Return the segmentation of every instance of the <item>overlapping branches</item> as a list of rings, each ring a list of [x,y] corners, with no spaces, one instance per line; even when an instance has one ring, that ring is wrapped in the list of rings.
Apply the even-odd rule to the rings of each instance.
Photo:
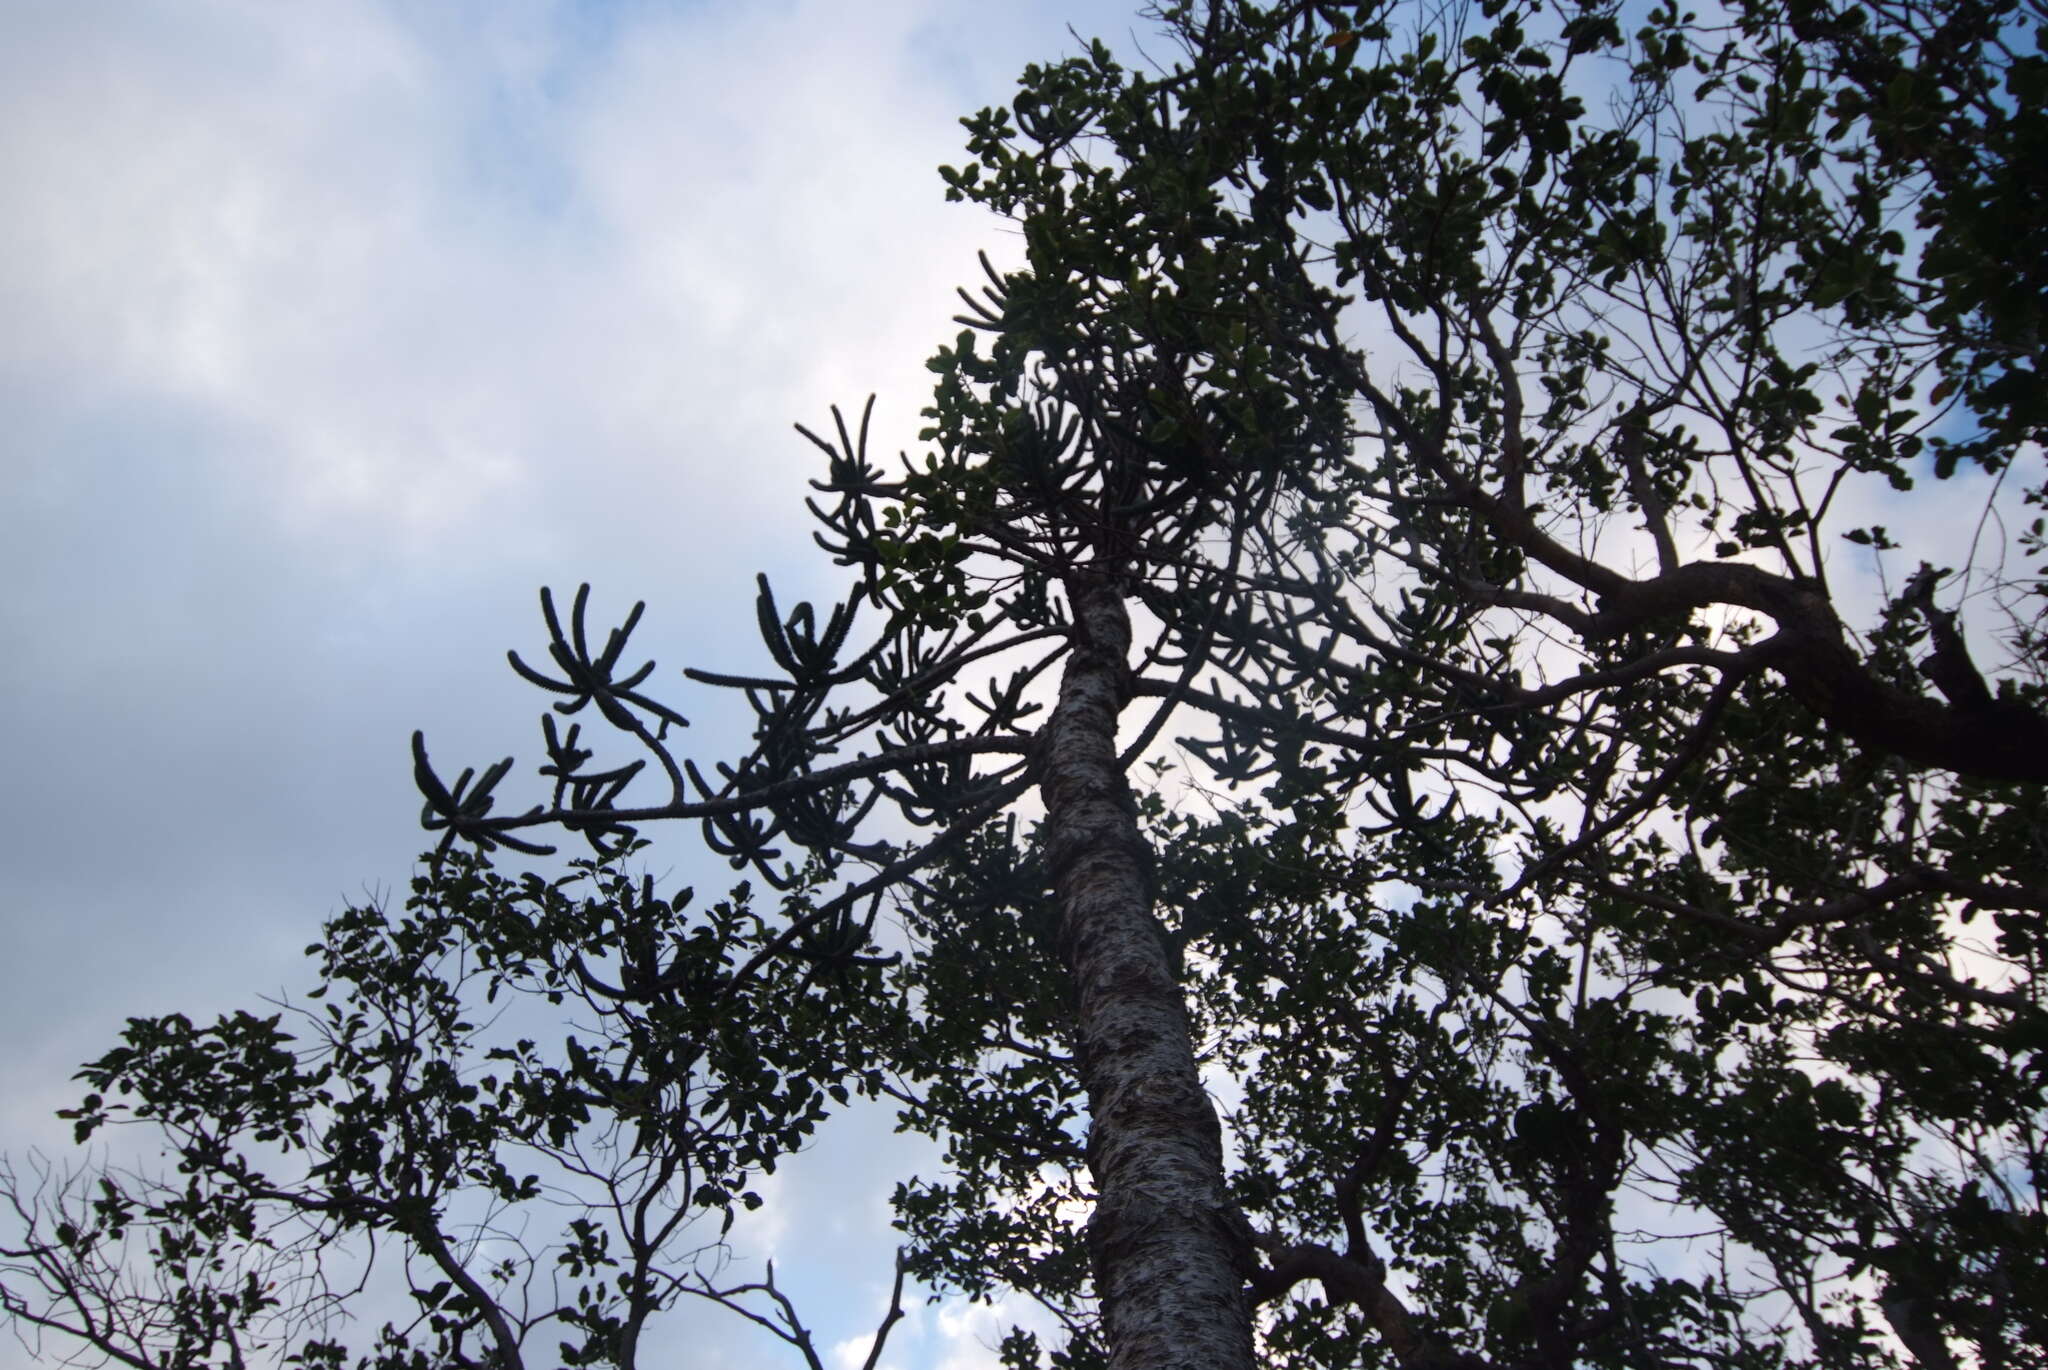
[[[800,1147],[831,1108],[879,1083],[872,1048],[889,1014],[873,991],[879,967],[835,957],[832,983],[867,988],[848,1003],[829,1003],[816,965],[767,950],[782,928],[752,907],[746,886],[707,908],[591,861],[559,881],[511,880],[458,853],[421,876],[403,914],[365,906],[336,917],[315,946],[323,978],[305,1001],[198,1025],[182,1015],[131,1020],[121,1045],[80,1072],[93,1091],[70,1112],[82,1142],[141,1126],[162,1144],[167,1173],[109,1168],[0,1170],[17,1229],[0,1248],[0,1310],[68,1363],[114,1362],[145,1370],[285,1362],[321,1366],[636,1364],[650,1322],[685,1300],[710,1300],[776,1331],[816,1370],[823,1360],[776,1284],[733,1279],[724,1239],[738,1213],[758,1207],[757,1177]],[[524,1035],[503,1009],[516,999],[575,1004],[579,1017],[555,1050]],[[351,1347],[349,1321],[373,1310],[390,1319]],[[876,1357],[900,1314],[900,1285],[872,1338]]]
[[[555,822],[608,841],[655,817],[697,817],[715,850],[776,880],[787,848],[866,871],[844,898],[926,888],[1035,777],[1040,682],[1086,640],[1070,613],[1078,587],[1109,585],[1145,612],[1122,693],[1150,710],[1122,759],[1177,736],[1207,772],[1310,828],[1350,822],[1375,882],[1424,892],[1460,950],[1413,953],[1459,1019],[1356,1023],[1326,1048],[1390,1114],[1341,1159],[1284,1134],[1315,1127],[1307,1099],[1259,1124],[1331,1182],[1264,1209],[1262,1298],[1316,1277],[1406,1366],[1457,1363],[1465,1343],[1562,1363],[1581,1351],[1679,1361],[1739,1355],[1714,1320],[1753,1301],[1708,1283],[1660,1291],[1614,1252],[1613,1195],[1624,1184],[1658,1185],[1760,1259],[1821,1360],[1853,1342],[1861,1305],[1822,1306],[1811,1286],[1904,1262],[2031,1144],[2027,1111],[1997,1123],[1886,1064],[1878,1041],[1942,1057],[1969,1080],[2036,1059],[2037,885],[2048,719],[2017,518],[2004,549],[1913,550],[1866,511],[1929,478],[1988,466],[1986,527],[2033,499],[2038,449],[1956,439],[1912,406],[1923,388],[1938,408],[1984,331],[1905,289],[1920,245],[1889,227],[1926,180],[1991,173],[1932,162],[1843,90],[1898,55],[1813,6],[1782,27],[1759,6],[1716,28],[1661,7],[1632,35],[1608,5],[1487,4],[1482,11],[1223,4],[1168,15],[1186,61],[1156,78],[1127,73],[1102,50],[1031,73],[1015,106],[970,120],[972,164],[946,172],[953,189],[1023,221],[1028,265],[966,296],[965,332],[938,356],[926,456],[885,477],[843,419],[822,449],[818,541],[857,581],[850,599],[822,615],[757,600],[769,675],[691,674],[746,695],[757,719],[753,751],[708,773],[664,750],[666,715],[635,703],[644,672],[613,682],[621,636],[596,657],[551,619],[556,690],[605,716],[670,777],[666,803],[627,806],[634,764],[586,773],[587,753],[549,733],[553,805],[494,820],[488,806],[503,769],[428,792],[432,823],[482,843]],[[1919,1140],[1854,1154],[1862,1195],[1730,1180],[1729,1095],[1656,1124],[1629,1094],[1731,1052],[1769,1088],[1811,1088],[1801,1054],[1873,1083],[1852,1108],[1830,1093],[1814,1108]],[[1479,1263],[1503,1322],[1473,1342],[1393,1294],[1364,1227],[1369,1192],[1397,1210],[1415,1191],[1399,1156],[1431,1155],[1460,1182],[1484,1259],[1409,1228],[1386,1256],[1441,1300]],[[1680,1017],[1628,1009],[1629,992],[1696,997],[1692,1045],[1635,1075],[1611,1058],[1613,1035]],[[1449,1141],[1428,1122],[1508,1099],[1516,1074],[1547,1086],[1509,1153]],[[1514,1066],[1475,1085],[1413,1053],[1481,1022]],[[1477,986],[1510,962],[1472,949],[1487,916],[1518,920],[1519,996]],[[1992,585],[2017,654],[1994,667],[1962,587]],[[1547,1246],[1488,1216],[1490,1185],[1514,1188],[1550,1228]],[[1862,590],[1862,558],[1904,553],[1926,563],[1899,586]],[[900,849],[862,835],[885,805],[937,837]],[[1928,78],[1983,106],[1978,72],[1937,64]],[[2007,1315],[1947,1310],[1953,1335],[1983,1337]],[[1931,1137],[1959,1138],[1959,1166],[1914,1169]],[[1884,1239],[1849,1240],[1863,1202],[1885,1206]],[[2029,69],[1978,27],[1975,59]],[[1552,977],[1565,947],[1577,950],[1578,995]],[[1967,945],[1957,928],[1982,911],[1999,932]],[[2001,428],[1989,389],[1971,387],[1970,412]],[[1758,1214],[1777,1212],[1801,1235],[1781,1243]]]
[[[1953,305],[1997,280],[1984,258],[1898,231],[1931,176],[1942,193],[1937,240],[1971,203],[1959,184],[2004,196],[2031,172],[1903,134],[1981,122],[2010,144],[2034,117],[1983,95],[2039,81],[2025,43],[2036,9],[1950,4],[1883,10],[1863,28],[1852,7],[1741,8],[1720,28],[1660,6],[1630,35],[1611,6],[1217,6],[1171,13],[1183,64],[1154,78],[1122,71],[1102,50],[1030,76],[1014,107],[971,120],[973,164],[947,172],[955,191],[1020,219],[1030,262],[962,320],[996,335],[995,362],[949,353],[955,374],[1013,390],[1027,377],[1086,415],[1114,376],[1126,398],[1107,436],[1157,463],[1125,508],[1226,499],[1130,557],[1131,590],[1166,628],[1133,691],[1169,705],[1207,771],[1299,816],[1341,811],[1395,849],[1380,878],[1510,916],[1531,909],[1588,948],[1609,934],[1655,988],[1744,984],[1734,1022],[1786,1014],[1788,1036],[1757,1046],[1760,1075],[1792,1088],[1800,1053],[1876,1081],[1884,1118],[1919,1141],[1868,1162],[1891,1213],[1889,1270],[1923,1248],[1909,1212],[1943,1212],[2039,1157],[2039,941],[2024,903],[2048,840],[2048,711],[2025,507],[2044,495],[2023,381],[1970,389],[1982,433],[1957,435],[1960,357],[2036,356],[2039,342]],[[1846,1218],[1803,1213],[1804,1245],[1772,1248],[1771,1280],[1822,1357],[1849,1352],[1810,1282],[1847,1278],[1814,1233]],[[1613,1329],[1558,1292],[1591,1279],[1585,1219],[1558,1212],[1565,1239],[1523,1292],[1551,1300],[1547,1364]],[[1952,1057],[1958,1079],[2023,1072],[2028,1103],[2004,1123],[1895,1077],[1875,1043]],[[1939,508],[1978,462],[1969,546],[1942,545],[1940,517],[1917,519],[1911,539],[1872,523],[1874,505]],[[1905,1182],[1896,1166],[1966,1132],[1968,1162]],[[1948,1328],[1993,1347],[2001,1313],[1947,1306]],[[2016,1232],[2039,1227],[2039,1175],[2008,1202]],[[1483,861],[1452,860],[1458,823],[1484,825]],[[1381,1297],[1357,1270],[1325,1288],[1365,1307]],[[1520,1027],[1531,1062],[1562,1063],[1533,1018]],[[1996,936],[1971,939],[1966,923],[1999,908]],[[1724,1216],[1746,1201],[1735,1185],[1711,1191]],[[1610,1135],[1576,1094],[1559,1107]],[[1451,1363],[1410,1341],[1403,1364]],[[1996,1258],[2012,1270],[2033,1236]],[[1612,1189],[1613,1170],[1571,1184]],[[1991,664],[2000,628],[2014,655]],[[1984,905],[1959,892],[1988,878]]]

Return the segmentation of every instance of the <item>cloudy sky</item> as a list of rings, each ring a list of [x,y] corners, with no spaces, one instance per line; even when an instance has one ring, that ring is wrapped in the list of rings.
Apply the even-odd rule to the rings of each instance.
[[[424,727],[446,772],[536,748],[537,695],[504,667],[505,649],[542,650],[536,588],[594,582],[602,620],[648,600],[639,646],[660,660],[705,754],[729,753],[718,710],[682,689],[673,667],[756,663],[751,577],[768,569],[790,600],[834,591],[800,508],[811,451],[790,429],[875,393],[883,448],[912,445],[932,348],[952,333],[953,287],[976,279],[975,250],[1013,259],[1014,237],[975,209],[945,204],[935,166],[961,157],[960,115],[1004,98],[1022,65],[1073,51],[1068,25],[1133,55],[1147,31],[1132,0],[759,0],[746,6],[698,0],[0,0],[0,685],[10,776],[0,796],[0,1152],[62,1148],[76,1065],[110,1047],[127,1015],[229,1010],[310,982],[301,949],[346,901],[401,888],[422,845],[406,739]],[[741,1237],[777,1262],[826,1344],[859,1345],[887,1286],[889,1182],[931,1162],[872,1115],[847,1120],[772,1185],[772,1210]],[[954,1303],[917,1311],[892,1342],[896,1370],[979,1368],[1006,1319]],[[1854,518],[1948,536],[1963,564],[1983,498],[1957,481],[1904,507],[1882,491]],[[702,1366],[795,1364],[779,1348],[709,1310],[688,1314],[687,1349]],[[655,853],[654,868],[712,891],[726,879],[677,831]],[[0,1370],[26,1362],[0,1341]]]
[[[451,768],[535,749],[536,696],[503,666],[505,648],[540,649],[536,587],[594,581],[603,613],[650,601],[639,642],[667,666],[751,664],[751,576],[766,568],[794,595],[830,590],[797,503],[812,464],[789,426],[879,391],[878,426],[890,448],[912,443],[931,349],[950,334],[951,289],[975,278],[974,251],[1013,252],[1003,225],[943,199],[935,165],[960,159],[959,115],[1003,98],[1024,63],[1073,51],[1068,25],[1129,51],[1144,27],[1119,0],[688,3],[677,1],[10,0],[0,11],[0,680],[11,776],[0,802],[0,1150],[62,1144],[49,1112],[76,1100],[75,1066],[111,1045],[126,1015],[225,1010],[309,981],[299,950],[344,902],[402,886],[421,847],[406,738],[422,726]],[[886,1181],[908,1165],[885,1123],[855,1121],[829,1160],[790,1173],[764,1235],[834,1341],[871,1319],[887,1262]],[[982,1364],[997,1321],[941,1307],[912,1320],[891,1359],[903,1367]],[[771,1363],[777,1352],[702,1313],[692,1341],[710,1363]],[[672,833],[659,858],[684,875],[699,866],[691,833]]]

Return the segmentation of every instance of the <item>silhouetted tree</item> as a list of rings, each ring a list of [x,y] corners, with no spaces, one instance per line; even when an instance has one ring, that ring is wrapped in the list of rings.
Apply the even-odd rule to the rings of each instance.
[[[322,979],[306,1000],[197,1026],[183,1015],[131,1020],[122,1044],[80,1072],[94,1092],[68,1113],[81,1143],[127,1126],[159,1137],[167,1171],[51,1166],[0,1174],[19,1232],[0,1246],[0,1302],[28,1343],[77,1364],[114,1362],[144,1370],[284,1362],[303,1366],[637,1365],[653,1317],[694,1299],[724,1306],[784,1339],[810,1370],[824,1370],[824,1355],[774,1276],[738,1277],[722,1240],[736,1213],[762,1203],[750,1184],[802,1145],[832,1106],[879,1084],[887,1014],[849,1015],[848,1006],[882,1002],[876,964],[837,960],[829,973],[846,1000],[822,992],[820,966],[774,952],[774,927],[744,884],[707,910],[588,860],[559,880],[509,879],[454,853],[420,875],[402,915],[365,905],[337,916],[312,948]],[[348,1349],[343,1324],[364,1312],[389,1318],[368,1348]],[[902,1275],[871,1342],[873,1367],[901,1310]]]
[[[886,471],[844,421],[823,438],[817,540],[852,579],[843,602],[785,612],[760,584],[761,673],[687,672],[750,701],[755,745],[708,773],[673,749],[683,719],[624,657],[639,606],[596,648],[583,590],[565,619],[544,594],[551,666],[513,665],[568,713],[598,714],[634,755],[612,759],[548,716],[545,803],[499,812],[510,760],[447,784],[414,739],[427,823],[454,843],[540,854],[543,829],[568,829],[610,859],[658,820],[698,820],[708,846],[787,896],[757,955],[815,971],[838,1003],[901,1002],[868,1083],[948,1142],[952,1175],[898,1192],[913,1272],[976,1292],[1023,1289],[1066,1322],[1056,1365],[1857,1366],[2040,1364],[2045,1331],[2040,940],[2048,814],[2039,556],[2039,321],[2041,10],[1975,0],[1860,8],[1747,4],[1712,18],[1578,2],[1426,7],[1218,2],[1161,9],[1178,58],[1146,75],[1104,49],[1026,72],[1014,105],[969,119],[971,163],[944,172],[951,190],[1016,220],[1027,263],[968,296],[967,331],[939,352],[924,453]],[[659,936],[628,978],[563,963],[579,991],[631,1006],[685,993],[691,964]],[[1960,573],[1932,506],[1922,481],[1967,487],[1980,514]],[[1176,738],[1190,755],[1191,790],[1134,789],[1130,771]],[[897,907],[913,940],[900,966],[875,967],[877,918]],[[2002,629],[2010,653],[1993,667],[1968,645]],[[1041,1348],[1019,1332],[1004,1355],[1033,1365]],[[2000,232],[2029,265],[2000,267]]]

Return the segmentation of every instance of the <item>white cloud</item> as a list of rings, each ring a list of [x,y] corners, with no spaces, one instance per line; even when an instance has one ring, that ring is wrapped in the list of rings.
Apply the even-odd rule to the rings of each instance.
[[[934,1370],[997,1370],[1001,1363],[997,1348],[1014,1326],[1037,1333],[1043,1346],[1063,1345],[1064,1336],[1055,1320],[1041,1308],[1016,1297],[987,1304],[953,1296],[937,1305],[932,1320],[934,1333],[930,1364]]]
[[[116,400],[129,389],[200,414],[223,440],[207,456],[300,534],[406,540],[476,532],[489,513],[564,501],[629,521],[692,499],[761,517],[786,510],[809,459],[787,423],[887,387],[892,432],[913,432],[925,357],[990,225],[941,201],[932,167],[958,146],[950,109],[911,62],[920,7],[812,5],[734,12],[635,10],[592,51],[564,19],[549,28],[527,10],[479,12],[474,43],[405,27],[392,12],[368,5],[144,7],[125,25],[51,17],[43,35],[62,61],[15,64],[33,78],[8,98],[0,174],[23,191],[8,223],[0,292],[16,322],[0,336],[0,364]]]

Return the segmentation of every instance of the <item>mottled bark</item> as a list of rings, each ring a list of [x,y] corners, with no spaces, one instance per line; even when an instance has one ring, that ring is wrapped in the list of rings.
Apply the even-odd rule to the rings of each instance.
[[[1060,910],[1060,949],[1076,990],[1078,1059],[1092,1110],[1087,1154],[1099,1198],[1087,1232],[1112,1366],[1119,1370],[1249,1370],[1253,1360],[1246,1283],[1251,1261],[1248,1234],[1224,1195],[1220,1125],[1197,1071],[1186,1007],[1151,901],[1150,854],[1138,830],[1134,800],[1117,758],[1116,721],[1131,696],[1130,625],[1123,598],[1111,579],[1082,570],[1067,582],[1077,640],[1061,682],[1058,703],[1043,732],[1040,776],[1047,817],[1046,851]]]

